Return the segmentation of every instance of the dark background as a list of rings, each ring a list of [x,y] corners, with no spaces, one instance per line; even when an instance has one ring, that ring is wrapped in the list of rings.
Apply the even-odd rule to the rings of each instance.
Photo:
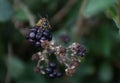
[[[120,83],[120,36],[119,32],[120,26],[120,1],[118,0],[0,0],[0,83],[56,83],[92,83]],[[76,41],[81,43],[85,45],[88,49],[88,53],[82,62],[80,63],[78,68],[75,74],[71,77],[67,77],[65,76],[61,78],[55,79],[51,79],[47,78],[43,75],[34,73],[33,70],[35,63],[31,61],[31,55],[41,50],[40,48],[37,48],[29,44],[26,40],[25,35],[29,28],[35,25],[35,23],[39,20],[40,16],[40,15],[44,17],[48,16],[48,18],[51,24],[52,28],[53,37],[57,43],[66,46],[71,44]],[[63,34],[67,34],[70,39],[70,40],[66,45],[62,42],[60,42],[60,35],[65,35]],[[8,74],[8,79],[7,77]]]

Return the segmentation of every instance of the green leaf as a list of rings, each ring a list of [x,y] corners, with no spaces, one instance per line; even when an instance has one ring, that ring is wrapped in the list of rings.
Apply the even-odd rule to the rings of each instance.
[[[106,11],[106,16],[114,21],[116,25],[119,30],[119,35],[120,33],[120,21],[119,17],[117,13],[117,8],[116,7],[112,7],[107,10]]]
[[[117,2],[117,0],[89,0],[83,13],[86,17],[88,17],[101,12],[103,11]]]
[[[105,12],[106,16],[109,18],[113,18],[117,15],[117,11],[116,6],[115,6],[108,8]]]
[[[18,19],[20,21],[27,21],[28,20],[26,14],[25,13],[22,9],[18,9],[16,12],[16,19]]]
[[[117,16],[113,17],[113,21],[114,21],[116,25],[119,30],[119,35],[120,33],[120,21],[119,16],[115,15]]]
[[[112,72],[112,68],[110,64],[106,63],[105,63],[101,65],[100,68],[99,75],[99,79],[104,82],[110,82],[112,79],[113,73]]]
[[[13,14],[13,10],[11,4],[6,0],[0,0],[0,21],[3,22],[10,20]]]
[[[25,69],[22,75],[17,79],[16,78],[16,83],[46,83],[46,78],[44,77],[45,76],[40,73],[36,73],[33,71],[33,67],[34,67],[33,63],[28,63],[30,64],[26,64]]]
[[[13,78],[17,78],[22,75],[23,71],[24,71],[24,67],[25,67],[23,62],[19,59],[15,57],[11,57],[10,62],[8,65],[10,65],[11,69],[11,74]]]

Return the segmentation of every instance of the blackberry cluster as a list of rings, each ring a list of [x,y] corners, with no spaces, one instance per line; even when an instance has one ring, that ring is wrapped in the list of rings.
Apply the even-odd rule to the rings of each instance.
[[[43,30],[42,28],[38,27],[32,27],[34,28],[30,29],[29,34],[27,36],[27,40],[31,43],[38,47],[41,46],[41,42],[46,40],[51,41],[52,39],[52,35],[50,31],[50,30],[47,29]]]
[[[50,62],[48,67],[45,68],[45,72],[48,77],[53,78],[58,77],[58,78],[62,76],[62,74],[58,69],[56,66],[57,65],[53,62]]]

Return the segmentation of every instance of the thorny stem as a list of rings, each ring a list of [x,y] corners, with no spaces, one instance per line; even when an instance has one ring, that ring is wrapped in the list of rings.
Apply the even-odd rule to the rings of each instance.
[[[49,61],[47,57],[47,51],[45,49],[41,54],[41,55],[38,54],[41,58],[38,62],[37,65],[37,67],[40,67],[40,63],[43,61],[45,61],[46,65],[47,63],[48,65]],[[41,57],[41,56],[42,56],[43,57]]]
[[[76,22],[75,28],[76,26],[75,33],[76,33],[75,36],[75,40],[79,40],[77,39],[81,36],[82,32],[83,21],[84,15],[83,17],[83,12],[85,8],[87,1],[88,0],[83,0],[83,1],[80,8],[78,18]]]
[[[47,55],[47,50],[45,50],[43,51],[44,59],[47,65],[49,63],[49,59],[48,61],[47,57],[46,53]]]
[[[11,43],[8,43],[8,52],[7,65],[7,71],[5,83],[11,83],[11,66],[8,64],[11,62],[12,52],[12,47]]]
[[[117,8],[118,15],[118,20],[120,25],[120,0],[118,2],[118,10]]]
[[[61,21],[65,15],[69,12],[73,5],[75,4],[76,0],[68,0],[67,4],[59,11],[52,17],[51,21],[52,25],[54,23],[55,24]]]
[[[28,19],[30,25],[33,26],[35,25],[35,20],[34,16],[26,5],[27,4],[25,4],[20,0],[13,0],[14,2],[14,8],[16,12],[17,8],[21,8],[25,13]],[[22,35],[26,36],[26,35],[28,32],[28,28],[21,27],[17,27],[16,24],[17,20],[19,22],[16,18],[13,18],[13,21],[15,28],[19,30]]]
[[[28,8],[25,4],[21,3],[21,6],[24,11],[25,12],[31,26],[34,26],[35,24],[35,19],[31,12],[30,12]]]
[[[41,60],[38,60],[37,67],[40,67]]]
[[[61,61],[61,57],[60,59],[59,55],[56,55],[58,61],[62,64],[63,63],[67,68],[71,68],[70,67],[68,64],[68,62],[64,61],[63,62],[63,58]],[[68,57],[66,57],[64,58],[68,60]]]
[[[40,63],[43,61],[39,60],[38,60],[37,64],[37,68],[40,68],[41,73],[44,74],[46,73],[43,71],[43,66],[40,66]]]

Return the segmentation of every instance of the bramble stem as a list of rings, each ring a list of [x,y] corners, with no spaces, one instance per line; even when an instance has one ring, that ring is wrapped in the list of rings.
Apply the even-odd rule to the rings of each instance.
[[[8,51],[7,64],[7,71],[5,83],[11,83],[11,65],[10,65],[12,54],[12,47],[11,43],[8,43]]]

